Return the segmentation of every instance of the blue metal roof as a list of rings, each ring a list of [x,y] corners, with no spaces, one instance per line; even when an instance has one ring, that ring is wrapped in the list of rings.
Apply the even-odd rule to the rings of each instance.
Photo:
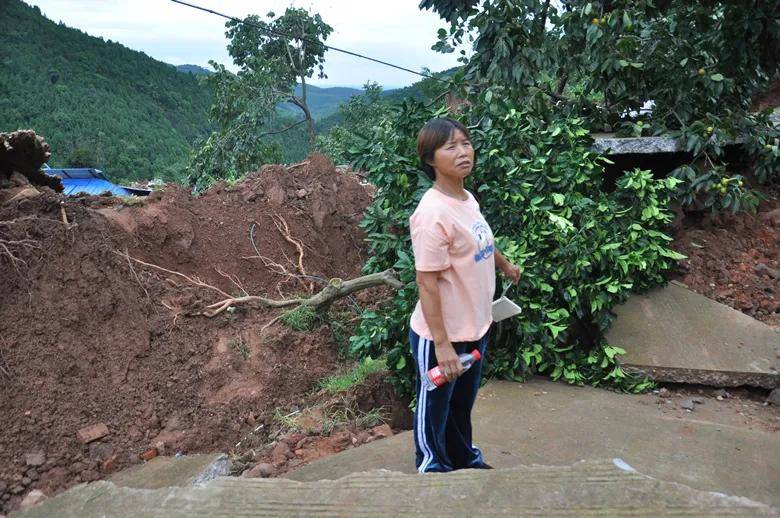
[[[62,182],[64,189],[64,194],[71,196],[81,193],[93,195],[99,195],[107,191],[111,192],[114,196],[128,196],[149,194],[147,192],[141,193],[139,189],[130,189],[114,184],[107,179],[101,170],[90,168],[57,168],[57,169],[45,167],[44,172],[49,175],[59,177]]]

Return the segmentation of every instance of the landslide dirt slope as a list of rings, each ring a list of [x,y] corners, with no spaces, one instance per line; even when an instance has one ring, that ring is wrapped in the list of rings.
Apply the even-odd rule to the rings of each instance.
[[[338,363],[336,346],[327,325],[304,334],[277,324],[260,331],[278,312],[263,310],[239,310],[214,317],[175,315],[200,302],[217,300],[213,293],[184,287],[180,279],[130,262],[118,252],[199,278],[229,293],[239,293],[238,287],[219,272],[233,276],[249,293],[281,298],[318,290],[318,279],[295,279],[275,272],[256,257],[258,252],[293,273],[300,254],[273,222],[285,221],[292,237],[303,243],[305,273],[320,278],[357,276],[364,261],[359,221],[372,193],[354,174],[339,172],[327,158],[316,154],[299,167],[268,166],[233,187],[218,185],[197,198],[182,189],[171,188],[138,205],[126,206],[114,198],[90,197],[67,199],[44,187],[40,195],[0,205],[0,240],[26,242],[10,246],[0,265],[0,423],[0,512],[14,507],[28,490],[39,487],[49,494],[79,482],[105,477],[106,473],[140,461],[138,455],[162,440],[167,454],[178,452],[228,451],[248,429],[267,418],[276,407],[300,401],[322,377],[332,374]],[[103,422],[110,432],[105,438],[85,446],[75,436],[80,428]],[[248,233],[254,223],[255,252]],[[357,295],[358,299],[370,300],[370,290]],[[66,212],[69,228],[61,220],[61,206]]]

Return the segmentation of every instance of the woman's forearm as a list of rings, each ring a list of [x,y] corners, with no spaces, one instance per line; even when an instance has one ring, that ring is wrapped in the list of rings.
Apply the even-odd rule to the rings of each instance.
[[[495,264],[496,268],[501,269],[508,263],[507,259],[504,257],[495,245],[494,246],[494,250]]]
[[[426,272],[418,274],[419,296],[423,315],[430,331],[433,337],[434,344],[444,344],[449,342],[443,319],[440,293],[438,286],[438,272]]]

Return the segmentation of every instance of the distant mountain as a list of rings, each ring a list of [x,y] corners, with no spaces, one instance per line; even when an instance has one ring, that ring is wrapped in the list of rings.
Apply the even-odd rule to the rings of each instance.
[[[189,64],[185,64],[176,66],[176,70],[183,73],[187,73],[198,76],[201,75],[212,75],[213,71],[197,65]]]
[[[100,168],[113,179],[124,180],[158,177],[173,179],[189,155],[193,141],[211,130],[207,114],[213,96],[194,75],[177,72],[175,67],[155,60],[143,53],[131,50],[118,43],[90,36],[83,32],[45,18],[37,7],[32,7],[18,0],[0,0],[0,47],[3,51],[0,61],[0,131],[11,131],[21,128],[32,129],[45,137],[52,149],[51,166],[81,165]]]
[[[336,87],[322,88],[311,85],[307,85],[307,103],[314,119],[320,119],[336,113],[339,105],[349,100],[350,97],[361,94],[363,90],[344,87]],[[289,103],[284,103],[280,105],[280,111],[302,116],[301,110],[297,107]],[[295,95],[301,96],[301,88],[299,84],[295,89]]]

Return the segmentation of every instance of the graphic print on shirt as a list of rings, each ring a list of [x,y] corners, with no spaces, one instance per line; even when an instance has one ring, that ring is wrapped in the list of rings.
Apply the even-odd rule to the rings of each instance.
[[[494,249],[492,238],[492,234],[489,227],[483,221],[476,221],[471,228],[471,232],[474,237],[477,244],[477,251],[474,257],[475,262],[477,263],[488,258],[493,255]]]

